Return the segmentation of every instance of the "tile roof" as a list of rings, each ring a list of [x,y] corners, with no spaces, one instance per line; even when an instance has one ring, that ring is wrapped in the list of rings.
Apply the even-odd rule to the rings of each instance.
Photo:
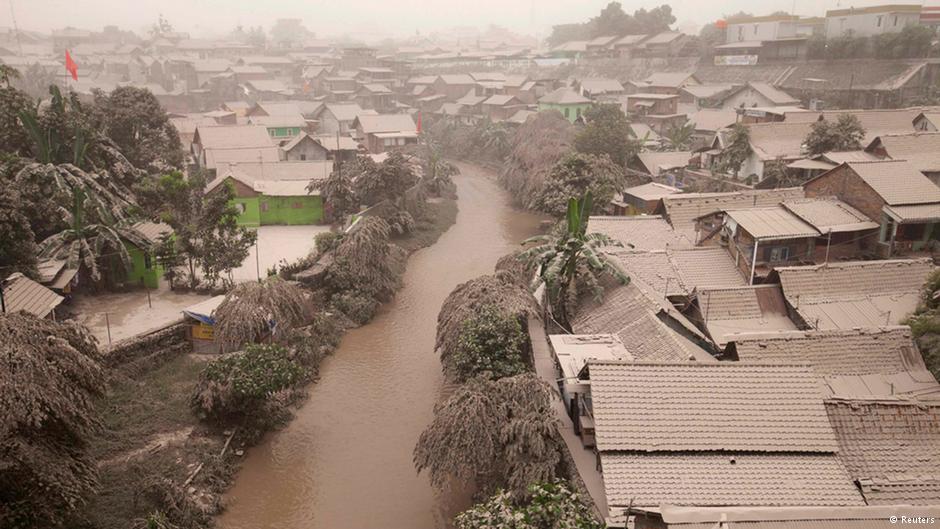
[[[834,233],[877,229],[879,225],[851,206],[835,198],[829,197],[825,198],[812,198],[788,201],[782,203],[783,207],[824,234],[830,232]]]
[[[414,122],[411,116],[406,114],[381,114],[379,115],[361,115],[356,118],[364,133],[369,134],[388,132],[413,132],[417,130]]]
[[[913,132],[906,134],[886,134],[879,137],[867,148],[871,149],[876,145],[882,147],[890,158],[897,160],[907,160],[913,167],[922,172],[933,172],[940,171],[940,132],[927,133],[923,132]]]
[[[721,248],[710,248],[699,247],[687,249],[643,251],[624,249],[613,249],[608,251],[621,265],[631,278],[640,280],[648,287],[650,292],[662,295],[687,295],[697,289],[708,287],[727,287],[744,286],[746,283],[727,251]]]
[[[920,223],[940,220],[940,202],[933,204],[924,204],[893,206],[886,206],[883,208],[884,212],[891,216],[901,223]]]
[[[783,188],[779,189],[716,193],[688,193],[666,197],[662,199],[663,208],[672,226],[679,230],[695,230],[695,220],[699,217],[719,211],[730,209],[742,209],[752,207],[760,207],[775,206],[785,201],[806,197],[802,188]]]
[[[895,60],[866,60],[862,63],[857,60],[846,60],[842,61],[808,61],[792,65],[784,78],[775,84],[785,90],[818,90],[820,84],[817,79],[826,80],[822,84],[826,90],[897,90],[903,86],[925,66],[926,62]]]
[[[728,83],[717,83],[719,84],[707,83],[709,84],[693,85],[682,87],[681,90],[697,98],[708,99],[720,95],[733,89],[736,85]],[[736,111],[730,110],[731,114],[736,115]]]
[[[787,301],[810,327],[818,329],[831,329],[865,327],[876,327],[901,323],[915,309],[920,298],[920,288],[934,268],[931,259],[912,259],[832,263],[821,265],[776,268]]]
[[[732,288],[714,288],[704,287],[697,290],[695,294],[703,324],[712,340],[719,348],[723,348],[729,343],[735,341],[739,334],[758,331],[781,330],[795,330],[796,326],[789,317],[782,293],[778,285],[758,285]]]
[[[915,505],[940,504],[940,405],[915,404],[907,402],[828,400],[825,405],[839,444],[839,456],[852,478],[861,482],[864,497],[870,504],[902,503]]]
[[[578,80],[582,89],[589,92],[594,95],[609,93],[621,93],[625,90],[623,86],[619,81],[615,79],[596,77],[588,77]]]
[[[861,506],[864,502],[839,459],[833,454],[715,454],[699,453],[685,454],[601,453],[600,457],[608,506],[658,507],[662,504],[708,506],[807,506],[814,505]]]
[[[277,163],[280,158],[279,148],[273,145],[266,147],[222,148],[205,149],[206,165],[206,169],[217,169],[224,166],[239,163]]]
[[[625,286],[617,285],[605,289],[602,300],[587,300],[579,309],[572,321],[572,330],[578,334],[615,334],[622,340],[635,359],[679,362],[694,359],[700,362],[714,361],[713,357],[698,346],[680,335],[661,320],[659,314],[668,311],[667,303],[645,290],[649,288],[638,279]]]
[[[837,444],[827,418],[817,377],[807,366],[754,364],[735,362],[703,363],[692,362],[662,363],[599,360],[588,363],[597,447],[599,451],[740,451],[763,452],[836,452]]]
[[[317,116],[324,111],[328,111],[339,121],[353,121],[357,116],[361,115],[364,111],[358,104],[352,103],[335,104],[329,103],[323,106],[317,114]]]
[[[6,311],[12,313],[23,311],[40,318],[45,318],[65,299],[51,290],[19,273],[13,273],[0,283],[4,300]]]
[[[803,145],[806,137],[811,131],[812,122],[793,122],[786,121],[780,122],[746,124],[750,134],[749,138],[751,146],[757,155],[763,160],[774,160],[779,158],[790,160],[803,157]]]
[[[586,104],[591,103],[591,100],[582,96],[570,88],[565,87],[561,87],[541,97],[538,101],[539,103],[558,104],[564,105],[567,104]]]
[[[678,88],[684,84],[690,78],[695,76],[692,72],[655,72],[642,81],[635,83],[643,86],[652,87],[661,87]]]
[[[846,375],[836,375],[823,377],[823,390],[828,398],[859,399],[878,399],[940,404],[940,384],[932,374],[925,369],[913,369],[892,374]]]
[[[638,159],[649,172],[653,175],[657,175],[664,171],[677,168],[683,168],[689,165],[689,161],[693,156],[690,151],[680,151],[676,152],[642,152],[637,155]]]
[[[624,244],[632,244],[636,250],[662,250],[668,248],[690,248],[694,245],[688,238],[678,233],[660,216],[639,215],[641,216],[590,216],[588,231],[604,234]]]
[[[749,362],[780,363],[796,363],[810,365],[817,374],[825,376],[884,374],[893,374],[908,370],[916,360],[915,355],[919,355],[914,346],[910,329],[907,325],[881,328],[860,329],[760,332],[738,335],[735,340],[735,347],[739,360]]]
[[[174,233],[172,227],[167,224],[161,222],[141,221],[134,224],[132,227],[135,230],[148,241],[152,243],[158,243],[163,235]]]
[[[737,114],[735,110],[713,109],[702,109],[690,115],[689,121],[694,124],[696,130],[714,132],[732,125],[737,122]]]
[[[776,105],[800,105],[800,100],[792,96],[768,83],[762,82],[750,82],[749,86]]]
[[[891,206],[917,204],[940,203],[940,189],[912,165],[905,161],[891,160],[893,161],[863,162],[849,162],[848,166]]]
[[[658,200],[664,196],[680,193],[683,190],[670,186],[654,182],[643,184],[625,189],[623,192],[624,195],[629,195],[645,201],[653,201]]]
[[[781,206],[765,208],[755,208],[740,210],[726,210],[726,215],[737,223],[739,227],[747,231],[751,236],[759,241],[768,240],[768,241],[800,238],[815,237],[820,234],[815,228]]]
[[[268,131],[265,127],[258,125],[232,125],[228,126],[198,126],[195,131],[194,143],[199,143],[203,149],[224,148],[224,149],[273,147]]]
[[[905,505],[842,507],[835,506],[813,507],[808,506],[790,507],[685,507],[664,505],[659,508],[650,510],[653,520],[660,519],[671,529],[861,529],[888,529],[898,526],[890,522],[891,517],[909,516],[910,507]],[[940,519],[940,507],[922,507],[917,510],[918,515]]]
[[[828,120],[836,120],[841,114],[852,114],[858,118],[866,132],[864,141],[869,142],[881,135],[895,133],[905,133],[914,131],[913,120],[922,110],[918,108],[905,109],[853,110],[836,110],[817,112],[786,112],[785,117],[785,122],[793,123],[797,122],[812,123],[823,117]],[[827,86],[830,90],[833,86]]]

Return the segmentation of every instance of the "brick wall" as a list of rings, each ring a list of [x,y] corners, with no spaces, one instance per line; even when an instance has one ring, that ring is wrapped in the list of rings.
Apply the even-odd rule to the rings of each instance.
[[[104,362],[107,366],[120,369],[129,374],[138,373],[148,370],[178,355],[187,353],[191,351],[191,344],[188,338],[188,327],[183,321],[178,321],[160,329],[136,336],[117,342],[105,353]]]
[[[882,208],[886,202],[848,166],[840,166],[806,183],[804,187],[807,198],[834,196],[854,207],[876,222],[880,222],[882,217]]]

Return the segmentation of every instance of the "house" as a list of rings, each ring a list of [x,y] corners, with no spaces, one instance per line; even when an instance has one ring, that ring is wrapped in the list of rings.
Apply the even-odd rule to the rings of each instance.
[[[808,122],[788,122],[758,123],[746,124],[751,151],[738,171],[739,178],[752,181],[757,183],[764,179],[764,171],[768,163],[781,163],[786,164],[806,157],[803,146],[805,138],[811,131],[812,123]],[[719,149],[721,153],[709,159],[709,164],[715,169],[717,164],[724,152],[724,148],[728,145],[726,138],[727,131],[720,131],[714,140],[712,149]]]
[[[621,198],[614,203],[616,211],[614,213],[618,215],[634,215],[651,214],[655,209],[663,197],[674,194],[683,193],[681,189],[654,182],[631,187],[624,190],[621,194]]]
[[[635,54],[646,57],[656,57],[663,58],[676,56],[688,40],[688,36],[680,32],[674,31],[666,31],[652,36],[638,44],[635,49]]]
[[[138,244],[133,241],[125,241],[125,247],[130,258],[130,267],[128,267],[126,279],[129,284],[144,286],[149,289],[157,289],[164,274],[164,267],[157,261],[154,247],[159,244],[164,237],[172,235],[173,231],[169,225],[160,222],[142,221],[136,223],[131,227],[140,235],[141,241],[146,245]]]
[[[597,100],[605,96],[615,96],[625,94],[625,88],[620,82],[615,79],[596,77],[587,77],[581,79],[577,82],[581,95],[591,99]]]
[[[624,58],[628,58],[634,54],[640,44],[650,36],[641,34],[639,35],[627,35],[620,38],[611,43],[609,47],[615,53],[612,55]]]
[[[234,192],[233,203],[239,211],[238,224],[243,226],[316,224],[322,220],[324,204],[318,190],[308,190],[311,181],[324,181],[333,170],[333,161],[316,161],[288,162],[271,163],[240,163],[221,167],[216,177],[206,188],[206,194],[212,193],[223,185],[232,185]]]
[[[839,455],[852,479],[858,483],[868,505],[898,505],[937,506],[940,502],[940,408],[940,401],[926,402],[921,401],[881,399],[877,400],[831,399],[826,401],[826,409],[840,447]]]
[[[364,109],[372,109],[378,111],[387,111],[393,109],[394,105],[394,93],[387,85],[378,83],[367,83],[361,85],[356,93],[355,98],[356,102]]]
[[[817,378],[806,366],[751,364],[739,362],[635,362],[619,360],[589,360],[580,377],[589,381],[590,396],[582,412],[592,425],[608,510],[607,519],[625,519],[632,508],[657,509],[664,505],[680,505],[692,507],[763,506],[865,506],[863,499],[838,456],[839,447],[825,409]]]
[[[889,4],[865,7],[829,10],[826,14],[825,34],[827,39],[832,39],[849,34],[856,37],[866,37],[888,33],[896,33],[902,31],[905,26],[919,24],[921,13],[921,4]]]
[[[736,85],[727,83],[709,83],[684,86],[679,89],[680,105],[681,106],[691,112],[705,108],[714,108],[720,106],[720,103],[724,96],[733,90],[738,89],[740,85]]]
[[[686,72],[655,72],[645,79],[641,81],[632,81],[629,83],[630,91],[634,92],[668,94],[678,95],[681,88],[701,84],[694,73]]]
[[[789,107],[801,105],[800,100],[775,87],[768,83],[758,82],[750,82],[746,84],[731,90],[721,98],[721,108],[728,109],[751,107]]]
[[[736,286],[707,286],[697,289],[691,293],[692,304],[688,311],[690,319],[700,325],[716,348],[724,351],[726,357],[734,352],[729,346],[738,340],[741,333],[781,331],[792,331],[798,329],[789,316],[787,305],[780,286],[773,284],[750,285],[744,284]],[[742,277],[742,283],[748,280]],[[782,363],[796,363],[791,361]]]
[[[632,244],[635,250],[664,250],[668,248],[693,248],[694,242],[682,234],[678,233],[674,228],[659,215],[638,215],[636,216],[590,216],[589,221],[590,231],[603,234],[622,244]]]
[[[293,114],[265,115],[254,115],[247,118],[248,125],[257,125],[265,127],[272,140],[276,142],[288,141],[292,138],[297,136],[307,128],[307,121],[298,113]]]
[[[46,318],[55,319],[55,309],[66,299],[48,288],[28,278],[21,273],[17,272],[11,274],[0,282],[0,300],[3,304],[3,313],[10,313],[25,312],[39,318]]]
[[[613,56],[610,46],[619,39],[619,35],[605,35],[603,36],[599,36],[591,40],[586,42],[585,47],[586,54],[592,57],[606,57]]]
[[[287,99],[294,95],[294,90],[286,86],[282,81],[275,79],[258,79],[247,81],[240,85],[243,91],[250,100],[272,100]]]
[[[567,87],[561,87],[545,95],[538,99],[538,111],[555,110],[561,112],[564,117],[573,123],[579,119],[585,110],[590,108],[592,104],[591,100],[579,94],[572,89]]]
[[[272,143],[271,137],[266,127],[257,125],[236,125],[234,126],[198,126],[194,133],[192,143],[192,153],[197,165],[205,169],[215,169],[217,164],[226,161],[239,161],[230,159],[229,153],[238,158],[245,157],[249,158],[241,161],[259,161],[259,157],[264,161],[278,161],[277,147]]]
[[[358,151],[358,143],[348,136],[330,135],[311,135],[303,132],[281,147],[283,161],[335,160],[342,163],[354,159]]]
[[[649,294],[658,293],[662,299],[677,301],[683,305],[687,304],[690,296],[705,289],[742,287],[746,285],[745,278],[737,269],[734,262],[725,251],[719,248],[684,248],[678,247],[659,250],[638,250],[634,248],[613,248],[607,252],[616,260],[631,279],[639,281],[646,287]],[[697,333],[696,338],[703,337]]]
[[[915,117],[913,121],[914,127],[916,131],[929,132],[936,132],[940,131],[940,111],[935,112],[922,112]]]
[[[826,330],[835,329],[868,328],[901,324],[915,310],[920,299],[921,288],[934,268],[931,259],[895,259],[891,260],[859,261],[776,268],[770,281],[778,280],[792,315],[799,320],[802,328]]]
[[[691,151],[677,151],[675,152],[642,152],[638,154],[634,164],[636,169],[652,176],[661,176],[666,173],[689,166],[693,155]],[[652,201],[657,203],[663,197],[674,193],[663,193],[657,200],[647,193],[653,192],[653,189],[646,189],[647,197]],[[651,205],[655,209],[656,204]]]
[[[519,111],[527,109],[527,105],[514,96],[508,95],[493,95],[481,102],[482,111],[483,115],[491,121],[496,122],[508,120]]]
[[[73,288],[77,283],[78,268],[66,268],[66,260],[57,260],[47,259],[37,263],[37,271],[39,275],[39,283],[59,294],[66,295],[70,294]]]
[[[669,116],[677,114],[678,106],[679,96],[674,94],[648,93],[635,93],[623,97],[623,109],[626,114],[635,114],[643,116],[648,115],[667,115]]]
[[[444,95],[448,101],[454,102],[468,94],[468,92],[476,93],[477,83],[469,74],[449,74],[438,76],[430,87],[435,93]]]
[[[732,192],[706,193],[685,193],[663,197],[655,213],[664,217],[676,231],[685,235],[694,242],[701,238],[695,232],[708,233],[719,226],[703,224],[697,219],[706,218],[709,214],[728,209],[738,209],[775,206],[789,200],[806,198],[802,188],[781,188],[766,190],[752,190]]]
[[[879,158],[887,158],[897,160],[905,160],[922,173],[936,185],[940,185],[940,132],[930,133],[917,132],[904,134],[887,134],[876,137],[864,150]]]
[[[926,60],[906,59],[881,60],[867,59],[861,64],[858,59],[836,61],[806,61],[792,64],[772,83],[778,88],[795,97],[805,101],[823,101],[827,107],[852,109],[863,108],[884,109],[916,104],[935,83],[935,75]]]
[[[802,23],[800,17],[794,15],[780,14],[775,14],[764,16],[734,16],[727,19],[727,25],[725,42],[730,43],[750,41],[769,41],[802,36],[807,37],[811,36],[813,25]]]
[[[885,521],[903,519],[912,508],[905,505],[850,507],[810,507],[806,506],[790,507],[690,507],[665,505],[652,509],[631,509],[634,516],[633,529],[694,529],[730,527],[745,527],[752,529],[835,527],[842,529],[870,529],[876,527],[888,529],[891,525],[885,525]],[[918,514],[928,519],[937,519],[940,515],[940,508],[918,507]],[[608,525],[608,527],[626,527],[626,517],[621,525]]]
[[[373,111],[366,112],[357,103],[327,103],[312,114],[313,119],[318,120],[317,134],[333,134],[338,133],[342,135],[347,135],[355,129],[351,125],[358,115],[366,113],[372,113]]]
[[[365,115],[357,116],[352,125],[356,132],[356,136],[369,152],[374,154],[383,153],[394,148],[417,143],[418,135],[417,128],[410,115],[403,114]]]
[[[632,357],[618,336],[607,334],[585,335],[562,334],[549,336],[551,348],[560,375],[562,398],[569,416],[574,422],[577,434],[581,434],[580,423],[576,421],[584,398],[589,391],[588,385],[577,377],[589,360],[632,360]],[[593,440],[585,438],[585,446],[593,446]]]
[[[907,161],[891,160],[871,162],[848,162],[826,172],[804,184],[806,197],[835,196],[880,224],[879,235],[871,241],[866,241],[871,250],[884,258],[927,249],[932,239],[936,225],[940,220],[940,189]]]
[[[729,127],[738,122],[738,114],[734,110],[714,109],[701,109],[689,115],[689,123],[693,124],[694,128],[692,143],[693,148],[699,148],[707,146],[715,137],[718,131]]]

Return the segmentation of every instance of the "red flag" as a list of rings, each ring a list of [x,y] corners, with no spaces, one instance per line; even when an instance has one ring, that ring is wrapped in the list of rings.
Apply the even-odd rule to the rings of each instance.
[[[417,114],[416,130],[419,134],[421,133],[422,125],[421,116],[421,114],[420,110]]]
[[[66,70],[70,73],[73,80],[78,81],[78,67],[72,58],[68,50],[65,50],[65,66]]]

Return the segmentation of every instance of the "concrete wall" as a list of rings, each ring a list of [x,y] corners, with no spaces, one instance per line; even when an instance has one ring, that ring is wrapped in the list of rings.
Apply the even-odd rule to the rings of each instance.
[[[232,202],[240,212],[237,222],[239,226],[254,227],[261,225],[261,220],[259,204],[259,197],[235,197]]]
[[[142,282],[145,287],[152,289],[158,288],[160,280],[163,276],[163,267],[159,265],[154,257],[143,250],[133,246],[128,246],[127,249],[131,259],[131,267],[127,270],[129,284],[140,285]]]
[[[830,39],[838,37],[850,32],[857,37],[878,35],[879,34],[900,32],[906,26],[920,23],[920,12],[885,12],[877,13],[863,13],[827,16],[826,23],[826,37]]]
[[[566,105],[562,105],[551,103],[538,103],[538,110],[540,112],[546,110],[557,110],[568,120],[573,123],[587,110],[593,106],[589,103]]]

